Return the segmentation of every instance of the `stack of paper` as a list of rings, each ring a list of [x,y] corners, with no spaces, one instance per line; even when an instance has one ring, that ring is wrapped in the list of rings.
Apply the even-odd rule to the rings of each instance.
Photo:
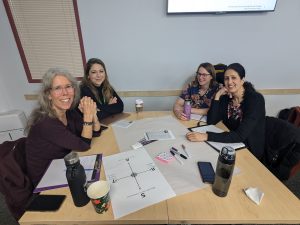
[[[171,131],[169,130],[162,130],[158,131],[150,131],[145,133],[145,136],[146,140],[168,140],[175,139],[175,137]]]

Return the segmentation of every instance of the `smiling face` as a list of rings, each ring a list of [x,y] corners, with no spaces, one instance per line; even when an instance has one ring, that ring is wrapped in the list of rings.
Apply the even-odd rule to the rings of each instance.
[[[92,65],[89,71],[88,78],[92,83],[94,85],[98,87],[99,86],[102,84],[106,77],[106,74],[104,69],[102,65],[96,63]]]
[[[204,67],[200,67],[198,71],[197,72],[197,79],[199,83],[200,86],[206,86],[208,87],[210,83],[213,78],[209,73]]]
[[[229,69],[225,71],[224,78],[224,82],[225,86],[227,89],[229,93],[233,94],[237,93],[241,90],[243,89],[244,79],[241,79],[239,75],[235,70]]]
[[[51,100],[52,104],[52,108],[59,114],[63,112],[66,112],[66,110],[70,109],[74,99],[74,89],[71,83],[66,77],[61,75],[56,75],[58,76],[55,76],[52,82],[52,86],[49,95],[49,99]]]

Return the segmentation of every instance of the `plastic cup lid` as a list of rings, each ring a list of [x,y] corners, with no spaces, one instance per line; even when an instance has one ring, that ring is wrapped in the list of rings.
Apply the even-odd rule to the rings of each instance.
[[[136,104],[143,104],[143,100],[141,99],[136,99],[135,103],[136,101]]]

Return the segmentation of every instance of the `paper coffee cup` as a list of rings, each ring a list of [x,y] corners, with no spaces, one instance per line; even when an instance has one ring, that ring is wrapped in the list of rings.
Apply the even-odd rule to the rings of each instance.
[[[136,99],[135,103],[136,111],[137,112],[142,112],[143,111],[144,103],[142,99]]]
[[[109,209],[110,205],[110,198],[109,194],[110,186],[108,182],[103,180],[99,181],[97,181],[89,185],[87,190],[87,194],[91,201],[96,211],[96,212],[101,214],[105,212]]]

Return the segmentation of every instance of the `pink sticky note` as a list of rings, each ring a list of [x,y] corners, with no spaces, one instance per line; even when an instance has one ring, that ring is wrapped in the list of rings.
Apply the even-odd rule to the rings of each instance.
[[[155,158],[162,162],[167,163],[173,160],[174,160],[174,156],[169,152],[162,152],[158,154]]]

